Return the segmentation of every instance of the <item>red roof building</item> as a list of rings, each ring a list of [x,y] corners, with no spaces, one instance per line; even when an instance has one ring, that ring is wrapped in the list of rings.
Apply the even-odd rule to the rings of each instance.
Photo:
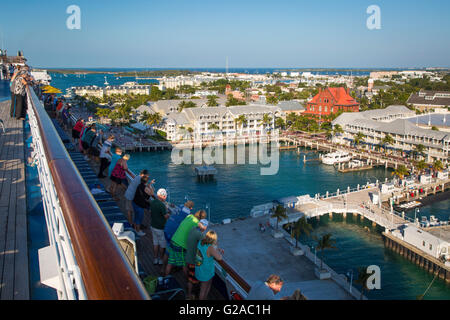
[[[332,88],[319,89],[319,93],[310,101],[306,104],[306,110],[303,114],[319,116],[328,115],[341,111],[348,112],[359,112],[359,104],[354,98],[350,96],[349,91],[342,87]]]

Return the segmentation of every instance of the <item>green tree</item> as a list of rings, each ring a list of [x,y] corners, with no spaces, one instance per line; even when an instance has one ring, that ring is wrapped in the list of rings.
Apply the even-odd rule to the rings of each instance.
[[[423,157],[425,149],[425,146],[421,144],[417,145],[416,144],[414,151],[413,150],[414,158],[416,158],[416,156],[420,156]]]
[[[268,114],[266,114],[268,113],[264,114],[262,119],[261,119],[259,123],[261,126],[262,124],[265,129],[266,127],[271,125],[272,121],[272,117]]]
[[[275,120],[275,124],[277,128],[283,129],[287,126],[286,125],[285,121],[281,118],[278,118]]]
[[[329,233],[324,235],[318,240],[316,248],[321,254],[321,266],[320,268],[322,271],[323,267],[323,251],[327,249],[336,249],[338,248],[334,246],[336,241],[330,237],[333,236]]]
[[[285,209],[283,205],[277,205],[277,207],[273,210],[272,208],[272,212],[273,212],[271,216],[272,218],[276,218],[277,222],[276,227],[277,232],[278,230],[278,225],[283,219],[287,219],[287,212],[286,207]]]
[[[391,135],[387,134],[386,134],[384,138],[382,139],[381,143],[384,149],[385,149],[385,153],[387,153],[387,147],[388,145],[392,145],[396,142],[395,141]]]
[[[242,132],[243,126],[247,124],[248,122],[247,117],[246,119],[245,115],[240,115],[239,117],[234,119],[235,124],[241,128],[241,132]]]
[[[360,300],[362,300],[364,292],[368,290],[367,283],[368,280],[370,276],[367,272],[367,267],[359,267],[358,270],[358,276],[356,280],[355,279],[355,283],[361,285],[361,291]]]
[[[432,167],[435,172],[439,172],[443,170],[444,168],[444,167],[441,161],[440,160],[436,160],[433,164],[433,166]]]
[[[358,132],[355,137],[354,139],[354,143],[356,147],[360,145],[363,142],[366,137],[367,136],[362,133],[363,132]]]
[[[267,104],[272,105],[276,105],[278,104],[278,100],[276,96],[275,96],[270,95],[266,97],[266,100]]]
[[[398,176],[401,180],[402,179],[406,176],[409,175],[409,170],[403,165],[399,165],[392,173],[392,175]]]
[[[217,98],[218,97],[214,95],[210,95],[206,98],[208,99],[207,105],[210,107],[218,106]]]
[[[428,166],[426,162],[424,161],[426,160],[421,160],[415,163],[415,167],[417,168],[419,174],[421,174]]]
[[[302,217],[293,224],[291,231],[291,237],[295,238],[296,242],[295,247],[296,249],[298,246],[298,240],[299,238],[302,234],[309,235],[310,233],[313,229],[311,225],[307,221],[306,217]]]

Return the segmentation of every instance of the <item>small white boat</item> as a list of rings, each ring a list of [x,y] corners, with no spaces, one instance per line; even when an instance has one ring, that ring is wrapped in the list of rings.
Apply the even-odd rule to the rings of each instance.
[[[338,151],[336,152],[330,153],[325,155],[322,159],[322,161],[324,164],[331,165],[347,162],[351,160],[351,155],[346,152]]]

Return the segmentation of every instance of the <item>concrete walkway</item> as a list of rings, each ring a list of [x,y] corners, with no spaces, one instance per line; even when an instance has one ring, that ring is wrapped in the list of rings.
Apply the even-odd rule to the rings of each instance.
[[[269,228],[263,233],[259,231],[259,223],[266,224],[269,216],[256,218],[250,218],[235,221],[230,224],[212,225],[211,229],[215,230],[218,234],[219,247],[224,249],[224,259],[235,270],[252,286],[259,281],[265,281],[270,274],[277,274],[284,280],[285,284],[280,296],[290,296],[296,289],[300,289],[307,299],[338,300],[354,299],[346,291],[331,280],[317,280],[314,271],[315,266],[309,259],[303,256],[293,256],[290,252],[291,245],[284,239],[276,239],[272,237]]]

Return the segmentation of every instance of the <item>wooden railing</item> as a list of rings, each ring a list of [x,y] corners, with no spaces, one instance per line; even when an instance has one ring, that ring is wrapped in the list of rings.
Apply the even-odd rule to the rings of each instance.
[[[66,225],[69,232],[77,264],[81,274],[87,298],[91,300],[119,300],[126,299],[135,300],[150,299],[142,283],[128,261],[105,218],[67,152],[52,122],[32,88],[26,87],[31,103],[28,107],[33,109],[36,116],[45,153]]]

